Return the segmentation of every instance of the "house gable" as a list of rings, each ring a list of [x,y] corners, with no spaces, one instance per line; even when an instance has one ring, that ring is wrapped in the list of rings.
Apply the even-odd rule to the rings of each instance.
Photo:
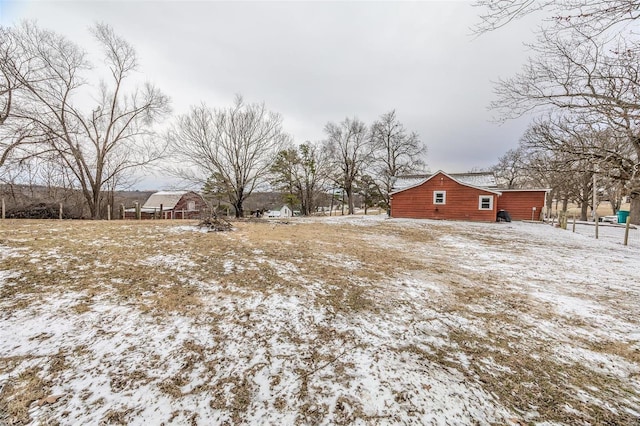
[[[412,186],[402,189],[391,194],[391,216],[394,217],[486,221],[495,221],[497,212],[498,198],[501,193],[491,189],[478,187],[460,182],[442,171],[440,171]],[[490,198],[491,203],[482,203],[480,197]]]

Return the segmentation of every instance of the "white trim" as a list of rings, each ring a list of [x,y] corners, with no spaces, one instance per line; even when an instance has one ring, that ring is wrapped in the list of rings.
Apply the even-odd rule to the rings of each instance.
[[[433,191],[433,204],[436,205],[446,205],[446,191]],[[442,195],[442,202],[439,202],[437,201],[438,195]]]
[[[492,195],[479,195],[478,209],[481,210],[487,211],[489,210],[493,210],[493,206],[494,196]],[[483,202],[483,198],[488,198],[489,200],[489,206],[490,207],[486,208],[482,206]]]

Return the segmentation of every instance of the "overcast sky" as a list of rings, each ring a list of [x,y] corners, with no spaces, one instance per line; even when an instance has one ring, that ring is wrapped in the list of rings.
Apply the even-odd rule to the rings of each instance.
[[[519,21],[497,32],[474,38],[469,30],[478,20],[479,11],[468,2],[317,2],[109,1],[0,1],[0,24],[9,26],[25,19],[35,19],[43,27],[62,33],[89,50],[96,47],[86,29],[97,21],[109,24],[136,48],[140,58],[140,69],[146,79],[155,83],[171,97],[174,114],[185,113],[191,105],[204,102],[213,107],[228,107],[238,92],[249,102],[265,102],[268,108],[283,115],[285,129],[299,142],[324,139],[323,128],[328,121],[339,122],[349,115],[370,123],[382,114],[393,109],[408,129],[417,132],[428,148],[426,162],[432,171],[462,172],[490,166],[507,150],[516,146],[528,123],[528,118],[499,125],[492,121],[493,113],[486,108],[492,98],[493,80],[511,75],[520,69],[528,53],[523,43],[533,39],[531,21]],[[141,185],[151,187],[164,185],[146,179]]]

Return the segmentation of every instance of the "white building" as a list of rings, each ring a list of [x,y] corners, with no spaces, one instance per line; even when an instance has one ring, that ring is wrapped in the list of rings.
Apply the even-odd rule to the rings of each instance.
[[[272,209],[267,212],[266,215],[269,218],[290,217],[292,217],[293,213],[292,211],[287,205],[283,205],[278,209]]]

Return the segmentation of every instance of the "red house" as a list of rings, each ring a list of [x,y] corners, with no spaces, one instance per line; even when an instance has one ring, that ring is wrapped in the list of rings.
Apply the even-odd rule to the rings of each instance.
[[[414,218],[482,221],[491,222],[496,221],[497,213],[501,210],[507,211],[513,220],[539,220],[545,203],[546,189],[498,189],[493,174],[485,173],[447,174],[441,170],[429,176],[414,176],[397,179],[395,190],[391,194],[391,217],[400,218]]]

